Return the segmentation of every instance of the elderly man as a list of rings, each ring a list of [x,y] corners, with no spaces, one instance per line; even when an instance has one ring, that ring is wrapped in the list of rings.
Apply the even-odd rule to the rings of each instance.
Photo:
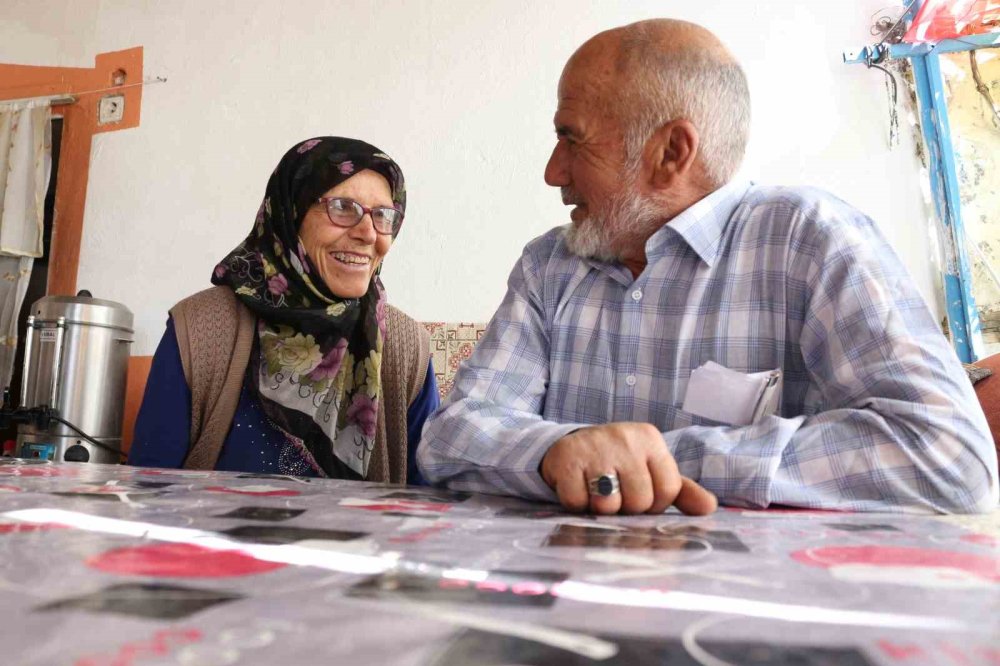
[[[604,32],[585,43],[569,60],[560,79],[555,124],[557,143],[544,173],[547,184],[559,187],[573,223],[530,241],[510,275],[507,295],[472,357],[461,368],[450,396],[424,430],[417,460],[427,480],[455,488],[559,501],[568,509],[608,513],[662,512],[672,504],[687,513],[703,515],[721,503],[755,507],[778,505],[854,510],[987,511],[997,504],[996,456],[983,414],[956,357],[894,253],[869,218],[830,195],[813,189],[764,187],[733,181],[747,142],[750,104],[745,75],[718,38],[698,25],[655,19]],[[748,412],[734,403],[757,395]]]

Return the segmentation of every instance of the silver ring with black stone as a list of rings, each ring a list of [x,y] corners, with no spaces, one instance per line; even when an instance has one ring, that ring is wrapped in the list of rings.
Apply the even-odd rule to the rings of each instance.
[[[588,490],[591,495],[606,497],[619,493],[621,488],[618,476],[614,473],[610,473],[593,478],[588,481]]]

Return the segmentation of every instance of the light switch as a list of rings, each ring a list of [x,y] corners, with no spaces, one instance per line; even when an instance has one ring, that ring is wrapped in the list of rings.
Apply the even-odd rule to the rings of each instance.
[[[98,124],[101,125],[112,123],[119,122],[123,119],[125,100],[124,95],[112,95],[101,98],[99,105],[99,113]]]

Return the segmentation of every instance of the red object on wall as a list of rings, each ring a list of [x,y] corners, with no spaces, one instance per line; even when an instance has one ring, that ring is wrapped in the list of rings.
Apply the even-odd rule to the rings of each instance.
[[[933,42],[960,37],[966,35],[981,34],[1000,30],[1000,0],[925,0],[903,40],[909,43]]]

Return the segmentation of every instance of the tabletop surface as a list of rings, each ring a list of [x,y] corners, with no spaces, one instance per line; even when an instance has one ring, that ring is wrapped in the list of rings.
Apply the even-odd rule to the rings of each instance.
[[[723,508],[713,516],[694,518],[672,513],[656,516],[599,518],[558,512],[557,507],[498,497],[333,480],[0,459],[0,640],[3,664],[74,664],[78,666],[273,664],[579,665],[588,664],[752,665],[1000,665],[1000,515],[947,517],[786,510],[750,511]]]

